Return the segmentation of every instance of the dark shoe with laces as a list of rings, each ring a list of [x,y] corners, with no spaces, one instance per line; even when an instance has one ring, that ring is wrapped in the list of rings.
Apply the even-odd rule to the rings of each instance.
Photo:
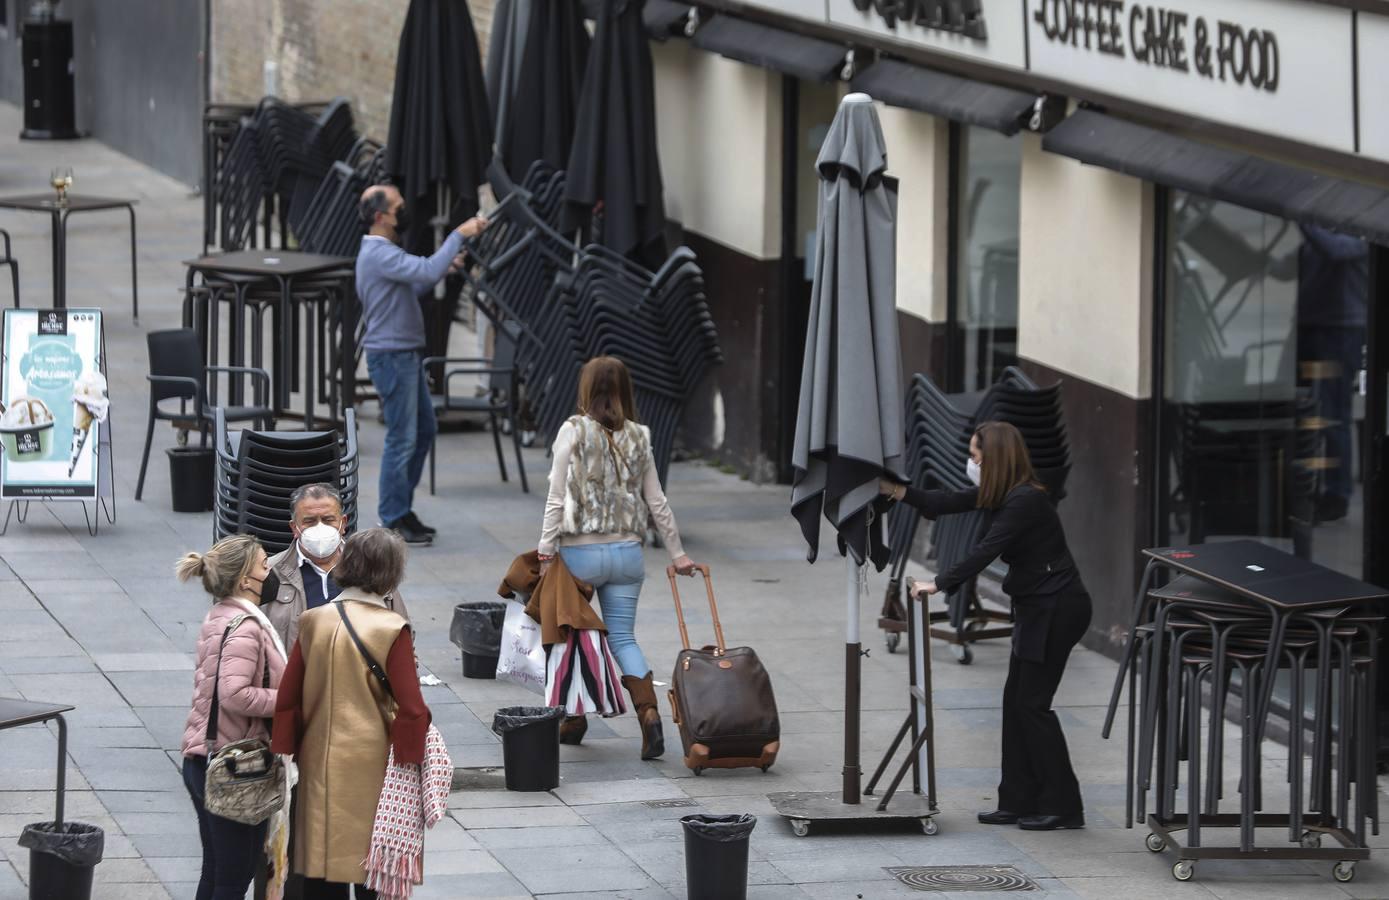
[[[999,809],[1001,810],[986,812],[981,812],[977,814],[977,819],[981,824],[992,825],[1010,825],[1017,824],[1020,818],[1019,814]]]
[[[431,544],[433,539],[431,535],[415,527],[407,516],[385,526],[396,532],[408,545],[422,546]]]
[[[1039,815],[1023,816],[1018,819],[1018,824],[1021,829],[1037,831],[1071,829],[1081,829],[1085,827],[1083,813],[1076,813],[1068,815]]]
[[[432,538],[437,535],[437,529],[423,523],[412,510],[403,517],[402,521],[409,523],[416,531],[421,532],[428,535]]]

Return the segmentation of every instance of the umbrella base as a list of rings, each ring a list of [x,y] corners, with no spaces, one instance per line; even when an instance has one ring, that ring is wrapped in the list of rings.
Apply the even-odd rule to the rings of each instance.
[[[768,799],[779,814],[789,820],[797,837],[808,835],[811,824],[834,824],[840,831],[874,822],[874,827],[881,827],[880,823],[904,823],[917,822],[927,835],[935,834],[938,827],[933,819],[939,810],[933,808],[930,798],[923,794],[903,793],[895,795],[886,810],[878,811],[876,803],[845,804],[839,792],[783,792],[769,794]]]

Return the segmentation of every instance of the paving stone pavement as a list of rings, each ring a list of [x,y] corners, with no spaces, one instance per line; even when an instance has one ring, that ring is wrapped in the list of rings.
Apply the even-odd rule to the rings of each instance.
[[[713,565],[725,632],[733,643],[755,646],[772,675],[782,717],[784,751],[772,771],[689,773],[676,756],[642,763],[632,716],[594,722],[583,747],[564,747],[560,788],[540,795],[463,788],[451,795],[448,816],[427,836],[423,898],[548,896],[662,898],[686,893],[680,818],[692,812],[750,812],[760,817],[750,845],[750,898],[868,898],[912,895],[887,870],[900,866],[1013,865],[1036,881],[1044,897],[1389,897],[1389,870],[1376,860],[1363,864],[1353,885],[1336,885],[1327,866],[1202,862],[1194,883],[1173,882],[1169,859],[1143,850],[1144,830],[1124,830],[1123,747],[1098,737],[1114,663],[1090,651],[1077,651],[1057,701],[1087,798],[1087,830],[1044,834],[978,826],[973,811],[993,807],[1005,646],[980,646],[970,667],[959,666],[937,643],[934,667],[940,796],[939,834],[928,838],[916,830],[795,837],[765,798],[772,791],[837,789],[842,743],[842,571],[826,542],[819,565],[809,566],[782,487],[754,486],[694,461],[672,466],[669,493],[691,556]],[[96,897],[108,900],[192,898],[200,854],[194,818],[178,770],[179,743],[189,694],[193,637],[207,607],[206,596],[172,577],[178,554],[210,544],[211,516],[172,513],[163,450],[175,441],[170,429],[158,429],[143,503],[132,502],[144,425],[147,330],[178,326],[183,261],[200,250],[201,205],[188,189],[94,142],[20,143],[18,110],[0,103],[0,194],[41,191],[52,165],[73,166],[76,191],[138,197],[141,322],[131,322],[125,227],[119,214],[74,219],[69,256],[69,304],[104,307],[109,351],[118,520],[91,538],[75,504],[37,505],[0,543],[0,695],[71,703],[68,815],[106,829],[105,859],[96,869]],[[422,495],[417,509],[441,531],[434,547],[412,552],[406,584],[423,666],[445,682],[424,691],[458,767],[498,767],[503,758],[489,721],[499,706],[528,703],[533,696],[506,684],[462,679],[459,655],[446,636],[454,603],[491,597],[508,561],[536,540],[543,499],[498,480],[489,436],[474,431],[440,436],[437,496]],[[29,855],[15,843],[24,824],[51,816],[56,731],[35,725],[0,733],[0,900],[25,897]],[[905,712],[906,658],[885,653],[874,622],[884,579],[874,575],[864,604],[864,765],[876,763]],[[650,552],[638,633],[662,680],[680,645],[659,552]],[[0,213],[21,264],[24,305],[44,306],[51,291],[47,223],[40,217]],[[369,406],[361,417],[363,511],[371,521],[382,430]],[[693,634],[707,635],[709,619],[693,584],[686,603]],[[1268,783],[1280,783],[1287,759],[1272,745],[1265,750]],[[526,452],[532,486],[545,485],[544,452]]]

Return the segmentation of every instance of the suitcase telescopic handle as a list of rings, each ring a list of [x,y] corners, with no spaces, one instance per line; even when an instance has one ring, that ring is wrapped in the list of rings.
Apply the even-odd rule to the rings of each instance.
[[[694,568],[704,579],[719,655],[723,654],[726,649],[713,590],[709,566],[705,564],[696,564]],[[666,571],[670,584],[683,645],[687,651],[691,646],[683,613],[679,591],[676,580],[677,573],[674,566],[668,566]]]

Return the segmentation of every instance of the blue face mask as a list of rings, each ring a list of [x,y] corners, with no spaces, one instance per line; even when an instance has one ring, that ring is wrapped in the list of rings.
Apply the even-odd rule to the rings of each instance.
[[[981,485],[981,469],[979,464],[971,457],[966,466],[966,474],[971,483],[977,487]]]

